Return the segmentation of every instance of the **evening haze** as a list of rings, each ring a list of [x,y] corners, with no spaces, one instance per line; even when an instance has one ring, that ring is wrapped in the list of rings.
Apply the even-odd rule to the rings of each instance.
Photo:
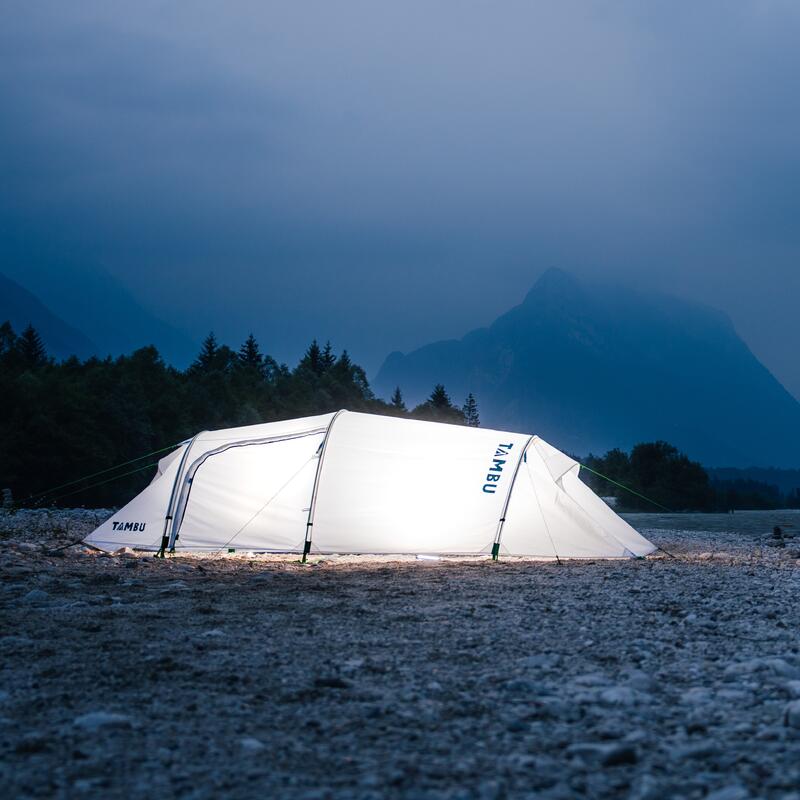
[[[294,362],[313,336],[348,349],[373,377],[390,351],[405,351],[488,324],[523,299],[547,267],[559,267],[581,278],[663,291],[723,309],[752,350],[795,396],[800,395],[797,327],[800,182],[800,6],[794,2],[562,3],[196,3],[178,8],[159,3],[5,3],[0,12],[0,175],[0,271],[33,292],[67,322],[81,329],[80,297],[91,296],[94,312],[123,293],[177,330],[171,358],[185,362],[209,329],[236,347],[251,330],[276,358]],[[101,310],[113,320],[116,299]]]

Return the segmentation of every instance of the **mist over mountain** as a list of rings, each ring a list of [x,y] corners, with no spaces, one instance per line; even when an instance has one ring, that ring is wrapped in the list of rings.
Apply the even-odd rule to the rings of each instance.
[[[40,264],[35,255],[31,258],[18,261],[26,267],[9,267],[6,271],[29,295],[34,297],[70,326],[80,332],[93,343],[91,350],[82,349],[81,353],[85,355],[93,354],[102,357],[127,353],[150,344],[156,345],[165,360],[181,367],[188,365],[200,345],[182,331],[177,329],[146,309],[117,279],[99,266],[76,262],[64,256],[62,269],[54,271]],[[52,355],[61,356],[61,351],[50,345],[43,329],[42,335]],[[3,303],[13,309],[16,295]],[[12,316],[9,311],[1,319],[19,317],[19,312]]]
[[[85,334],[68,324],[54,313],[33,294],[0,272],[0,322],[9,321],[17,334],[21,333],[30,323],[38,331],[49,354],[59,359],[63,359],[73,355],[85,358],[97,352],[98,348]]]
[[[387,396],[398,384],[409,402],[421,400],[435,383],[443,382],[452,397],[459,399],[472,391],[479,401],[482,425],[538,433],[558,447],[579,454],[604,452],[613,447],[628,448],[639,441],[665,439],[707,465],[796,467],[800,462],[800,405],[754,356],[722,312],[668,296],[609,285],[583,284],[561,270],[551,269],[535,284],[522,303],[497,319],[490,327],[474,330],[459,340],[434,342],[406,355],[396,352],[387,357],[374,382],[375,390]]]

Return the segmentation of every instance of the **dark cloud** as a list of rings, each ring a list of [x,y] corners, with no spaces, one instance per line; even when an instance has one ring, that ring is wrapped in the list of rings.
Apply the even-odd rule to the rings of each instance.
[[[523,296],[542,270],[551,265],[690,295],[727,310],[751,346],[796,394],[800,393],[795,314],[800,295],[798,204],[800,113],[800,8],[793,2],[631,3],[609,3],[284,3],[107,4],[7,3],[0,12],[0,249],[3,271],[34,284],[59,267],[59,250],[109,270],[150,307],[197,336],[213,325],[224,338],[241,339],[251,328],[281,357],[292,358],[314,334],[348,347],[374,371],[385,354],[485,324]]]

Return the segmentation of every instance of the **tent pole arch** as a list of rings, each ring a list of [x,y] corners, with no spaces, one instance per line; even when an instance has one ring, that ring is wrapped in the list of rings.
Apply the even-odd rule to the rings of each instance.
[[[161,542],[157,555],[163,558],[166,550],[171,544],[172,539],[170,531],[170,523],[173,518],[177,501],[178,489],[188,458],[190,452],[197,438],[207,431],[201,431],[191,438],[181,458],[172,488],[165,518]]]
[[[313,485],[311,500],[307,521],[306,531],[301,561],[305,564],[311,548],[312,534],[318,489],[323,463],[328,441],[334,424],[338,417],[343,413],[344,409],[340,409],[333,417],[330,422],[321,445],[321,448]]]
[[[534,437],[530,436],[522,449],[514,470],[504,503],[498,524],[491,552],[492,560],[497,561],[499,556],[499,550],[503,526],[506,519],[506,515],[510,502],[512,492],[520,467],[528,448]]]

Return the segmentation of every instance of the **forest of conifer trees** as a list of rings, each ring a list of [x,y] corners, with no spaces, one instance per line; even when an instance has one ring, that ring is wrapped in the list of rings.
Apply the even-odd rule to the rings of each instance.
[[[0,489],[9,488],[16,504],[111,506],[125,502],[151,479],[160,450],[200,431],[326,413],[340,408],[464,425],[479,424],[476,400],[470,394],[462,409],[453,403],[442,384],[435,386],[426,402],[408,410],[398,386],[389,403],[374,396],[363,369],[352,361],[347,352],[335,353],[330,343],[321,346],[314,340],[293,370],[263,352],[251,334],[237,351],[208,335],[195,361],[183,372],[166,364],[154,347],[144,347],[126,356],[55,362],[48,354],[37,332],[30,326],[17,335],[7,321],[0,326],[0,397],[4,398],[0,418]],[[47,490],[137,458],[147,453],[155,454],[110,474],[111,480],[89,480],[51,492]]]

